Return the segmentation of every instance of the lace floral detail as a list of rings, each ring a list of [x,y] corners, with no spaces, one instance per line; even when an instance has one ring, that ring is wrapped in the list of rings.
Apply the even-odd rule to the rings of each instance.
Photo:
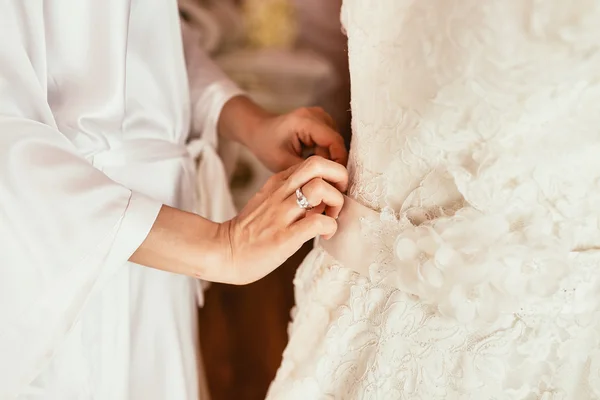
[[[370,280],[399,288],[408,293],[415,295],[423,302],[436,307],[442,315],[467,323],[478,320],[493,321],[501,314],[512,314],[532,302],[543,300],[556,292],[560,281],[568,272],[568,249],[557,238],[553,237],[547,215],[542,215],[533,220],[522,221],[518,225],[501,215],[487,215],[470,208],[463,208],[450,217],[436,218],[415,227],[405,216],[404,221],[395,221],[392,213],[388,210],[383,213],[380,221],[364,221],[365,237],[372,238],[371,245],[380,256],[379,262],[370,267]]]
[[[423,400],[446,399],[565,399],[600,399],[600,316],[598,311],[581,308],[583,298],[600,289],[598,254],[580,255],[578,261],[570,263],[585,272],[576,279],[568,280],[555,296],[554,303],[557,307],[551,315],[531,309],[527,313],[502,315],[491,323],[475,328],[441,316],[434,306],[427,305],[406,292],[372,280],[342,267],[321,249],[315,249],[299,269],[295,282],[297,290],[297,306],[293,313],[294,321],[290,327],[290,339],[281,367],[269,393],[268,399],[416,399]]]
[[[465,322],[481,318],[491,320],[499,313],[508,313],[553,293],[567,272],[569,250],[577,247],[583,235],[574,231],[587,225],[588,245],[600,245],[599,215],[600,191],[588,192],[587,188],[597,185],[599,174],[594,172],[582,177],[582,171],[600,171],[600,143],[597,128],[600,116],[594,109],[600,100],[600,84],[570,82],[570,70],[577,69],[585,75],[600,80],[600,72],[591,72],[591,65],[600,66],[600,57],[589,53],[596,44],[582,39],[580,52],[564,57],[575,36],[585,36],[589,12],[560,11],[533,1],[530,8],[493,1],[484,3],[450,1],[443,4],[424,2],[420,5],[404,1],[377,6],[357,1],[346,1],[342,18],[348,25],[351,67],[356,71],[373,71],[373,74],[353,74],[354,137],[350,162],[351,179],[350,196],[377,210],[396,209],[402,232],[393,251],[399,256],[373,268],[384,281],[419,297],[422,301],[438,306],[439,312]],[[528,15],[530,33],[512,24]],[[438,210],[451,208],[458,203],[462,204],[454,215],[439,215]],[[413,214],[421,214],[416,227],[406,222]],[[600,17],[599,4],[584,3]],[[423,63],[399,62],[408,55]],[[374,31],[373,19],[386,28]],[[391,21],[401,16],[406,26]],[[508,40],[508,31],[519,42]],[[395,60],[400,67],[391,67]]]

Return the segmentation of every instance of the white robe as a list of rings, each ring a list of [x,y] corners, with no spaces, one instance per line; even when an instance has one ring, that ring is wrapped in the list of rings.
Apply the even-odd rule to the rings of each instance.
[[[89,399],[110,400],[197,399],[200,391],[198,382],[197,281],[126,262],[146,237],[162,204],[198,211],[210,217],[224,219],[213,212],[231,212],[219,202],[212,207],[206,198],[194,203],[194,165],[185,145],[192,120],[203,132],[203,141],[194,142],[193,151],[201,154],[200,179],[209,178],[217,184],[214,195],[230,201],[218,175],[224,172],[214,151],[217,118],[224,103],[240,91],[205,58],[198,60],[202,73],[193,77],[192,97],[188,89],[176,0],[0,0],[0,399]]]

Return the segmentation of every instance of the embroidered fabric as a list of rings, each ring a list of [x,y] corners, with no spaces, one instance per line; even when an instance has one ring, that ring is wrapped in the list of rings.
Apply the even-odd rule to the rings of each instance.
[[[297,304],[282,365],[269,392],[268,399],[600,399],[600,111],[600,0],[575,0],[567,3],[556,0],[384,0],[375,2],[345,0],[341,16],[348,36],[352,91],[353,133],[349,167],[351,174],[350,197],[380,213],[361,221],[362,238],[369,241],[375,260],[360,275],[317,246],[300,267],[295,282]]]

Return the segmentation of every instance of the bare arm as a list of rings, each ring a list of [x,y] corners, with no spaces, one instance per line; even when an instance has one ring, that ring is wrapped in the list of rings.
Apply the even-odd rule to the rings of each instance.
[[[228,240],[221,224],[212,222],[197,215],[163,205],[148,236],[142,244],[131,257],[130,261],[142,265],[180,274],[202,278],[212,277],[217,281],[227,281],[232,279],[227,276],[226,262],[227,258]]]
[[[331,117],[320,108],[313,107],[299,109],[283,115],[276,115],[265,110],[244,94],[198,46],[192,29],[184,23],[182,32],[187,66],[193,112],[193,133],[199,133],[208,138],[220,136],[245,145],[268,167],[274,171],[281,171],[302,161],[302,152],[304,147],[314,148],[315,154],[335,161],[343,165],[347,163],[347,153],[342,136],[338,133]]]
[[[347,189],[347,170],[335,162],[318,157],[311,158],[270,178],[263,188],[234,219],[221,224],[214,223],[194,214],[163,206],[149,234],[129,260],[142,265],[212,281],[236,284],[246,284],[262,278],[280,265],[307,241],[319,235],[329,237],[334,234],[337,228],[336,218],[343,204],[342,192]],[[314,211],[306,212],[297,205],[295,193],[296,188],[302,188],[311,205],[315,206]]]

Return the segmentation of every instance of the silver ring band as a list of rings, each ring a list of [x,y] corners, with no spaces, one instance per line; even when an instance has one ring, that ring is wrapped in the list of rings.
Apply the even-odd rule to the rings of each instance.
[[[305,210],[309,210],[313,208],[310,204],[308,200],[299,187],[295,192],[296,196],[296,200],[297,204],[300,208]]]

